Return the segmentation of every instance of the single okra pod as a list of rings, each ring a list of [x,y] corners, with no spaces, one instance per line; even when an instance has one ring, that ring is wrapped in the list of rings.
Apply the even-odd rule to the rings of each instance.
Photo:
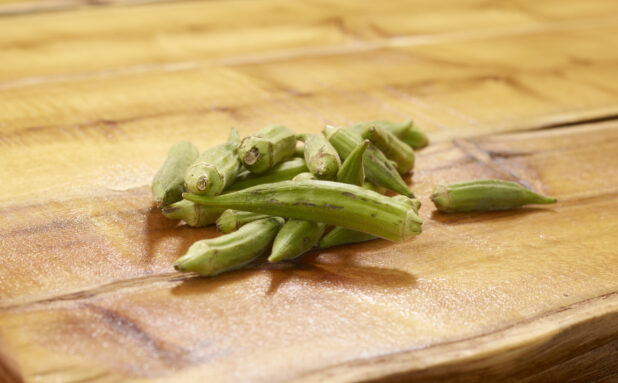
[[[378,126],[367,126],[366,128],[362,129],[360,134],[363,138],[368,139],[389,159],[395,162],[397,169],[400,174],[404,174],[408,172],[413,168],[415,160],[414,152],[412,148],[402,141],[389,131]]]
[[[337,181],[349,184],[358,185],[358,186],[363,185],[365,179],[365,175],[363,163],[363,156],[369,144],[369,140],[363,140],[347,157],[340,168],[337,174]]]
[[[271,217],[249,223],[234,232],[210,239],[197,241],[189,248],[186,254],[181,257],[175,262],[174,267],[177,271],[195,272],[204,276],[213,276],[226,271],[237,269],[249,263],[267,250],[284,221],[277,217]]]
[[[395,123],[387,121],[370,121],[356,124],[351,128],[358,131],[363,129],[367,126],[378,126],[391,132],[413,149],[418,150],[424,148],[429,144],[429,140],[426,134],[417,128],[411,119],[402,123]]]
[[[326,225],[322,223],[295,219],[289,219],[284,225],[275,238],[272,249],[271,254],[268,258],[269,262],[275,262],[297,258],[313,247],[318,241],[324,232]],[[293,177],[293,181],[297,181],[316,180],[314,173],[306,172]]]
[[[362,185],[362,187],[366,189],[371,190],[380,194],[385,194],[386,192],[386,188],[382,187],[383,186],[376,185],[366,181]]]
[[[341,165],[341,161],[337,152],[335,149],[322,134],[301,134],[296,136],[300,141],[304,142],[304,155],[305,161],[311,173],[315,174],[319,179],[334,180]]]
[[[326,228],[326,223],[294,219],[289,219],[284,225],[276,236],[272,248],[272,252],[268,259],[269,262],[276,262],[284,260],[294,259],[300,256],[312,248],[318,243]]]
[[[223,233],[229,233],[237,230],[246,224],[257,220],[266,218],[271,217],[268,215],[250,212],[227,209],[222,213],[216,221],[217,230]]]
[[[214,224],[225,209],[221,208],[211,208],[203,206],[187,200],[182,200],[174,203],[163,208],[162,212],[165,217],[169,219],[178,219],[183,221],[190,226],[195,227],[201,227]]]
[[[293,157],[305,158],[304,157],[304,146],[302,145],[297,145],[295,149],[295,151]]]
[[[439,211],[444,212],[457,212],[503,210],[514,209],[529,204],[548,204],[556,202],[556,198],[542,195],[535,193],[516,183],[502,180],[478,180],[454,183],[446,185],[439,185],[435,187],[431,196],[433,202]]]
[[[237,130],[233,128],[226,143],[211,148],[205,151],[187,170],[185,174],[185,186],[186,190],[192,193],[202,195],[216,195],[221,194],[226,187],[233,183],[240,170],[240,163],[238,159],[237,150],[239,139]]]
[[[365,151],[363,158],[364,168],[367,179],[373,183],[383,186],[406,196],[413,197],[412,193],[403,180],[398,172],[380,150],[376,148],[373,144],[370,144]],[[331,126],[327,125],[324,130],[324,134],[334,147],[342,158],[346,159],[357,146],[362,143],[362,137],[357,133],[349,129]]]
[[[340,245],[356,243],[368,241],[373,240],[378,238],[373,235],[353,230],[347,229],[339,226],[334,228],[321,239],[318,244],[318,248],[327,248]]]
[[[295,181],[302,181],[313,180],[317,180],[317,178],[313,173],[309,172],[304,172],[295,176],[292,180]]]
[[[151,187],[154,199],[158,207],[163,207],[169,205],[182,199],[182,193],[185,191],[184,186],[184,176],[187,169],[199,156],[199,151],[193,144],[187,141],[179,141],[171,146],[168,152],[166,160],[154,176]]]
[[[358,186],[328,181],[285,181],[281,182],[261,185],[234,192],[211,197],[184,193],[184,198],[203,205],[213,207],[221,207],[254,212],[289,218],[319,222],[346,227],[396,241],[406,239],[421,232],[422,221],[411,206]]]
[[[231,191],[235,191],[245,189],[256,185],[290,180],[297,175],[309,171],[303,158],[294,158],[277,165],[268,172],[260,175],[257,175],[247,171],[243,171],[237,176],[236,181],[225,190],[226,192]]]
[[[251,172],[257,174],[261,174],[267,171],[279,163],[293,156],[296,149],[296,138],[294,132],[288,128],[282,125],[273,125],[263,129],[254,135],[246,137],[242,140],[238,149],[238,156],[243,165]]]

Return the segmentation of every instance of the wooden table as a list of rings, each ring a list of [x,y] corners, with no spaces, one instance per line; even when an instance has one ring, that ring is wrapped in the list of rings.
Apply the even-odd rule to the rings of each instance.
[[[196,382],[525,381],[618,381],[618,4],[615,0],[490,2],[482,1],[278,1],[0,0],[0,350],[0,382]],[[326,124],[341,125],[371,119],[402,120],[411,117],[428,133],[433,144],[419,153],[411,187],[423,202],[424,234],[403,243],[380,241],[310,253],[297,262],[278,266],[259,262],[249,269],[207,279],[175,273],[170,264],[195,240],[217,235],[213,228],[191,229],[165,220],[153,206],[148,185],[172,141],[191,138],[201,149],[223,141],[232,125],[245,135],[271,123],[283,123],[298,131],[317,132]],[[482,177],[511,179],[560,199],[556,206],[484,214],[438,215],[427,197],[435,183]]]

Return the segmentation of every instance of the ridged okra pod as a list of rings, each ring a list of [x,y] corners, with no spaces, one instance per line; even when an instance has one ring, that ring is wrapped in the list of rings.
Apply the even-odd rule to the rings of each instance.
[[[411,206],[358,186],[328,181],[284,181],[276,183],[260,185],[239,191],[212,197],[194,195],[187,193],[183,194],[184,198],[205,206],[229,208],[260,213],[289,218],[319,222],[345,227],[395,241],[406,239],[421,232],[422,221]]]
[[[368,180],[374,183],[382,186],[409,197],[414,196],[403,180],[397,170],[384,155],[381,151],[371,144],[370,144],[365,151],[363,158],[365,174]],[[330,126],[327,125],[324,130],[324,134],[343,159],[346,159],[357,146],[362,143],[362,137],[357,133],[349,129]]]
[[[235,191],[244,189],[261,184],[290,180],[300,173],[307,172],[309,171],[303,158],[293,158],[277,165],[266,173],[259,175],[246,171],[241,172],[237,177],[235,182],[224,191]]]
[[[369,140],[363,140],[347,157],[340,168],[337,174],[337,181],[340,182],[359,186],[363,185],[365,178],[363,159],[364,154],[369,144]]]
[[[358,131],[368,126],[378,126],[391,132],[413,149],[418,150],[426,147],[429,143],[428,136],[422,131],[415,126],[412,120],[409,120],[401,123],[395,123],[387,121],[371,121],[359,123],[352,126],[353,129]]]
[[[229,233],[237,230],[244,225],[257,220],[267,218],[270,216],[268,215],[250,212],[227,209],[222,213],[216,221],[217,230],[223,233]]]
[[[261,130],[254,135],[246,137],[242,140],[238,149],[238,156],[243,165],[251,172],[257,174],[261,174],[267,171],[277,164],[293,156],[296,149],[296,140],[295,133],[288,128],[282,125],[272,125]]]
[[[187,200],[181,200],[165,207],[161,210],[164,216],[169,219],[176,219],[181,220],[190,226],[195,227],[201,227],[214,224],[225,209],[219,208],[206,207]]]
[[[294,219],[289,219],[283,226],[275,238],[272,248],[271,254],[268,258],[269,262],[275,262],[297,258],[315,246],[326,229],[326,224],[318,222]],[[315,180],[316,176],[312,173],[302,173],[293,178],[294,181]]]
[[[210,239],[197,241],[189,248],[186,254],[181,257],[175,262],[174,267],[177,271],[195,272],[204,276],[213,276],[226,271],[237,269],[249,263],[266,251],[283,223],[283,219],[276,217],[271,217],[249,223],[234,232]]]
[[[413,168],[415,160],[415,155],[413,149],[389,131],[378,126],[368,126],[360,130],[361,137],[368,139],[389,159],[395,162],[397,169],[400,174],[405,174]]]
[[[233,128],[226,143],[215,146],[203,152],[201,156],[188,168],[185,174],[185,186],[186,190],[192,193],[202,195],[217,195],[222,193],[225,188],[234,182],[237,175],[240,170],[240,164],[237,154],[237,149],[239,142],[239,138],[237,130]]]
[[[433,202],[439,211],[448,213],[455,212],[481,211],[504,210],[518,208],[524,205],[531,204],[549,204],[557,202],[555,198],[541,195],[533,192],[516,183],[507,181],[486,179],[488,180],[476,180],[436,186],[431,196]]]
[[[199,156],[199,151],[193,144],[187,141],[179,141],[171,146],[168,152],[166,160],[154,176],[151,187],[154,199],[158,207],[163,207],[181,200],[184,190],[184,176],[187,169]]]
[[[373,235],[364,233],[357,231],[343,228],[339,226],[334,228],[321,239],[318,243],[318,248],[327,248],[340,245],[364,242],[376,239],[377,237]]]
[[[304,142],[304,157],[310,172],[316,175],[317,179],[334,180],[341,165],[341,161],[336,150],[322,134],[301,134],[296,136],[300,141]]]

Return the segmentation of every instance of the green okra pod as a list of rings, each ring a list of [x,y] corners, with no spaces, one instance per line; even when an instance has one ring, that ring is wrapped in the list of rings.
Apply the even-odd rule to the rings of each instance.
[[[297,181],[317,180],[317,178],[313,173],[309,172],[304,172],[295,176],[292,180]]]
[[[296,149],[296,138],[294,132],[288,128],[282,125],[272,125],[261,130],[254,135],[246,137],[242,140],[238,149],[238,156],[243,165],[251,172],[257,174],[261,174],[267,171],[279,163],[293,156]]]
[[[309,171],[303,158],[294,158],[277,165],[266,173],[259,175],[246,171],[241,172],[237,177],[235,182],[224,191],[235,191],[245,189],[256,185],[290,180],[297,175]]]
[[[529,204],[548,204],[557,202],[555,198],[541,195],[533,192],[522,186],[516,183],[507,181],[486,179],[488,180],[476,180],[436,186],[431,196],[433,202],[439,211],[448,213],[455,212],[481,211],[504,210],[517,208]]]
[[[318,248],[327,248],[340,245],[364,242],[372,240],[377,239],[377,237],[373,235],[353,230],[347,229],[339,226],[334,228],[321,239],[318,243]]]
[[[285,220],[277,217],[271,217],[246,224],[237,231],[214,238],[195,242],[188,250],[186,254],[181,257],[175,262],[174,267],[177,271],[195,272],[204,276],[213,276],[226,271],[237,269],[249,263],[267,250]]]
[[[187,169],[199,156],[199,151],[193,144],[187,141],[179,141],[171,146],[168,152],[167,158],[161,167],[154,176],[151,187],[153,196],[158,207],[163,207],[181,200],[184,190],[184,176]]]
[[[304,157],[304,146],[302,145],[297,145],[295,149],[295,151],[293,157],[305,158]]]
[[[352,129],[359,131],[368,126],[378,126],[391,132],[413,149],[418,150],[424,148],[430,143],[427,135],[415,126],[412,120],[409,120],[401,123],[395,123],[387,121],[369,121],[353,125]]]
[[[318,243],[326,228],[326,223],[294,219],[289,219],[277,234],[273,243],[271,254],[268,259],[269,262],[276,262],[284,260],[294,259],[300,256],[312,248]]]
[[[363,163],[363,156],[369,144],[369,140],[363,140],[347,157],[340,168],[337,174],[337,181],[339,182],[356,185],[358,186],[363,185],[365,179],[365,175]]]
[[[403,180],[398,172],[380,150],[376,148],[373,144],[370,144],[365,151],[363,158],[364,168],[367,179],[373,183],[383,186],[405,196],[412,197],[412,193]],[[342,158],[346,159],[357,146],[362,143],[362,137],[357,133],[349,129],[331,126],[327,125],[324,130],[324,134],[334,147]]]
[[[225,209],[221,208],[211,208],[203,206],[184,199],[165,207],[161,210],[164,216],[169,219],[176,219],[181,220],[190,226],[195,227],[201,227],[214,224]]]
[[[341,165],[341,162],[338,154],[336,150],[322,134],[301,134],[296,136],[300,141],[304,142],[304,155],[305,161],[311,173],[315,174],[318,179],[334,180]]]
[[[366,189],[371,190],[380,194],[385,194],[386,192],[386,188],[382,187],[383,186],[376,185],[366,181],[361,186]]]
[[[360,133],[363,138],[368,139],[389,159],[393,161],[399,173],[404,174],[408,172],[414,167],[415,157],[413,149],[389,131],[378,126],[366,126]]]
[[[262,214],[250,212],[227,209],[220,215],[216,221],[217,230],[223,233],[229,233],[237,230],[241,227],[248,223],[258,220],[270,217],[269,215]]]
[[[186,190],[192,193],[202,195],[217,195],[223,192],[226,187],[233,183],[240,169],[240,163],[238,159],[237,150],[239,139],[237,130],[233,128],[226,143],[211,148],[203,152],[201,156],[188,168],[185,174],[185,186]]]
[[[213,207],[221,207],[254,212],[289,218],[319,222],[340,226],[396,241],[406,239],[421,232],[422,221],[411,206],[358,186],[328,181],[285,181],[276,183],[260,185],[234,192],[211,197],[184,193],[184,198],[203,205]]]

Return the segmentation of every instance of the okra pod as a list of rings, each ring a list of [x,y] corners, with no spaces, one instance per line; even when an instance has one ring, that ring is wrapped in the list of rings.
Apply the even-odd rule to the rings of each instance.
[[[249,223],[243,226],[237,231],[214,238],[195,242],[188,250],[186,254],[181,257],[175,262],[174,267],[177,271],[195,272],[204,276],[213,276],[226,271],[237,269],[249,263],[267,250],[284,221],[277,217],[271,217]]]
[[[389,131],[378,126],[366,126],[360,133],[363,138],[368,139],[389,159],[395,162],[397,169],[400,174],[404,174],[408,172],[414,167],[415,157],[413,149]]]
[[[211,148],[205,151],[187,170],[185,176],[185,186],[186,190],[192,193],[202,195],[217,195],[223,192],[226,187],[233,183],[240,169],[240,163],[238,159],[237,150],[239,139],[237,130],[233,128],[226,143]]]
[[[356,243],[368,241],[373,240],[378,238],[373,235],[353,230],[347,229],[339,226],[334,228],[321,239],[318,243],[318,248],[327,248],[340,245]]]
[[[237,230],[241,227],[248,223],[261,219],[267,218],[270,216],[268,215],[250,212],[227,209],[220,215],[216,221],[217,230],[223,233],[229,233]]]
[[[413,197],[412,193],[403,180],[398,172],[380,150],[376,148],[373,144],[370,144],[365,151],[363,158],[364,168],[367,179],[373,183],[383,186],[408,197]],[[324,134],[334,147],[342,158],[346,159],[357,146],[362,143],[362,137],[357,133],[349,129],[331,126],[327,125],[324,130]]]
[[[283,226],[276,236],[272,248],[272,252],[268,259],[269,262],[276,262],[284,260],[294,259],[300,256],[312,248],[318,243],[326,228],[326,223],[294,219],[289,219]]]
[[[184,198],[206,206],[228,208],[290,218],[326,223],[360,231],[396,241],[406,239],[421,232],[422,221],[411,206],[358,186],[328,181],[285,181],[281,182],[261,185],[234,192],[210,197],[184,193]]]
[[[290,180],[297,175],[309,171],[303,158],[294,158],[277,165],[268,172],[260,175],[257,175],[247,171],[243,171],[237,176],[236,181],[224,191],[235,191],[245,189],[256,185]]]
[[[305,161],[311,173],[315,174],[318,179],[334,180],[341,165],[341,162],[338,154],[336,150],[322,134],[303,134],[297,135],[297,139],[304,142],[304,155]]]
[[[455,212],[482,211],[503,210],[514,209],[529,204],[549,204],[557,202],[554,197],[545,196],[535,193],[516,183],[507,181],[486,179],[462,182],[436,186],[431,196],[433,202],[439,211],[448,213]]]
[[[304,157],[304,146],[300,145],[298,145],[297,147],[296,145],[295,151],[293,157],[305,158]]]
[[[181,220],[190,226],[195,227],[201,227],[214,224],[225,209],[219,208],[206,207],[184,199],[165,207],[161,210],[164,216],[169,219],[176,219]]]
[[[292,180],[295,181],[302,181],[313,180],[317,180],[317,178],[313,173],[309,172],[304,172],[295,176]]]
[[[365,179],[365,175],[363,163],[363,156],[369,144],[369,140],[363,140],[347,157],[340,168],[337,174],[337,181],[349,184],[358,185],[363,185]]]
[[[413,149],[418,150],[424,148],[429,144],[429,140],[426,134],[417,128],[411,119],[402,123],[395,123],[387,121],[370,121],[356,124],[351,128],[357,131],[366,127],[367,126],[378,126],[391,132]]]
[[[151,187],[154,199],[158,207],[163,207],[181,200],[184,189],[184,176],[187,169],[199,156],[199,151],[193,144],[187,141],[179,141],[171,146],[168,152],[167,158],[161,167],[154,176]]]
[[[296,138],[294,132],[282,125],[272,125],[261,130],[253,136],[246,137],[242,140],[238,149],[238,156],[243,165],[251,172],[257,174],[261,174],[267,171],[279,163],[293,156],[296,149]]]

